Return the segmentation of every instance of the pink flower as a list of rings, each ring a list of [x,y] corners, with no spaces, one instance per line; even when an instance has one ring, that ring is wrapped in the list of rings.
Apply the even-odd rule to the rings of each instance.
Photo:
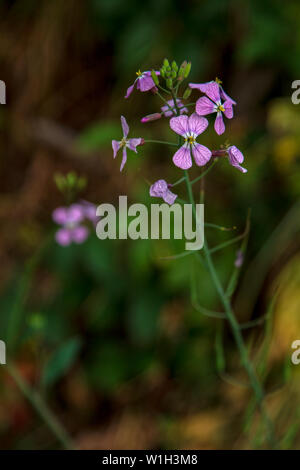
[[[173,98],[166,103],[169,103],[161,107],[161,110],[166,117],[170,117],[177,114]],[[188,109],[185,107],[184,106],[180,99],[176,99],[176,103],[179,110],[180,114],[188,113]]]
[[[236,168],[240,171],[244,173],[248,172],[247,171],[247,169],[246,169],[240,165],[244,160],[244,157],[241,151],[235,146],[230,146],[227,150],[227,152],[229,159],[230,164]]]
[[[155,197],[161,197],[164,201],[170,205],[172,205],[177,197],[177,195],[171,192],[169,188],[172,185],[168,185],[166,181],[161,179],[161,180],[156,181],[150,188],[150,196]]]
[[[225,130],[225,127],[223,119],[223,112],[228,119],[231,119],[233,116],[233,106],[237,103],[229,97],[224,91],[220,84],[214,80],[209,82],[200,84],[191,83],[189,84],[190,88],[195,88],[206,94],[208,96],[199,98],[196,103],[196,111],[198,115],[203,116],[213,113],[217,113],[217,115],[214,126],[216,132],[219,135],[223,134]]]
[[[133,138],[129,139],[127,138],[129,131],[129,127],[125,118],[125,117],[121,116],[121,121],[123,132],[123,137],[121,141],[112,140],[113,156],[113,158],[115,158],[119,149],[123,148],[123,156],[120,169],[121,172],[127,160],[127,148],[137,153],[136,147],[142,143],[144,139],[140,138]]]
[[[136,72],[137,77],[133,84],[128,88],[126,93],[125,98],[128,98],[131,94],[133,90],[136,84],[136,88],[142,92],[145,92],[153,89],[153,91],[157,90],[154,82],[151,76],[151,72],[149,71],[142,72],[139,70],[140,71]],[[156,71],[156,75],[160,75],[160,72]]]
[[[96,211],[97,209],[96,205],[90,202],[85,200],[81,200],[80,202],[84,217],[91,222],[92,222],[93,225],[96,225],[100,219],[100,217],[96,215]]]
[[[157,120],[161,118],[162,117],[161,113],[154,113],[149,115],[148,115],[142,118],[141,121],[142,123],[146,123],[148,122]]]
[[[192,165],[191,151],[195,161],[198,166],[203,166],[210,160],[212,153],[208,148],[196,142],[197,136],[203,133],[208,126],[208,122],[206,118],[200,117],[195,113],[194,113],[189,117],[185,115],[171,118],[170,123],[171,130],[184,137],[185,142],[173,156],[173,161],[176,166],[182,169],[189,169]]]
[[[73,242],[79,244],[83,243],[88,236],[89,232],[88,228],[82,225],[80,225],[84,218],[85,217],[83,207],[79,204],[74,204],[68,207],[59,207],[53,211],[52,217],[54,221],[58,224],[62,226],[56,233],[55,237],[58,244],[65,246],[69,245]]]

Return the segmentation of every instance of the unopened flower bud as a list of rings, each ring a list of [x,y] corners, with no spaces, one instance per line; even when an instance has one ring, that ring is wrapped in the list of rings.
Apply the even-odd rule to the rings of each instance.
[[[166,84],[169,89],[172,89],[173,85],[172,84],[172,80],[173,79],[169,78],[166,80]]]
[[[184,79],[184,72],[187,65],[187,61],[185,61],[181,64],[178,75],[178,80],[180,80],[180,81]]]
[[[148,122],[157,120],[161,118],[162,116],[162,114],[160,113],[155,113],[148,115],[142,118],[141,121],[142,123],[146,123]]]
[[[188,62],[184,70],[184,78],[187,78],[190,72],[191,68],[191,62]]]
[[[159,80],[157,75],[155,71],[153,70],[151,70],[151,76],[153,80],[156,85],[159,85]]]
[[[169,62],[167,58],[165,58],[163,62],[163,66],[166,68],[169,67]]]
[[[191,88],[187,88],[184,93],[183,95],[183,99],[188,99],[191,94],[192,91]]]

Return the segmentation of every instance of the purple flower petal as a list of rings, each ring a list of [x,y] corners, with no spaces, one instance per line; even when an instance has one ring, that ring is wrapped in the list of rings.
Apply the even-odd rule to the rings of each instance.
[[[138,89],[142,92],[148,91],[155,87],[155,84],[151,76],[151,72],[149,77],[148,73],[147,75],[145,72],[141,77],[138,78],[137,85],[137,89]]]
[[[182,136],[186,134],[188,131],[188,116],[184,115],[180,116],[171,118],[169,123],[172,130],[178,134]]]
[[[52,214],[52,218],[54,222],[60,225],[64,225],[68,220],[68,208],[64,207],[59,207],[55,209]]]
[[[72,204],[68,209],[67,219],[67,223],[76,224],[80,222],[84,219],[85,213],[84,215],[84,210],[81,204]]]
[[[120,142],[115,140],[112,140],[113,156],[113,158],[115,158],[119,149],[120,149]]]
[[[225,116],[229,119],[232,119],[233,117],[233,107],[232,102],[231,102],[227,100],[223,104],[224,108],[224,112]]]
[[[214,125],[215,130],[218,135],[222,135],[224,133],[225,129],[224,121],[223,120],[222,113],[220,112],[218,112]]]
[[[174,154],[173,159],[173,161],[176,166],[182,169],[187,169],[191,168],[192,164],[192,161],[190,152],[190,148],[184,145]],[[179,119],[177,118],[172,118],[175,119]]]
[[[72,239],[71,234],[71,230],[66,228],[62,228],[58,230],[55,235],[55,238],[58,244],[62,246],[67,246],[71,243]]]
[[[213,101],[216,103],[220,101],[220,87],[218,83],[214,81],[211,81],[206,83],[200,84],[200,85],[199,89],[204,93]]]
[[[172,192],[168,189],[164,194],[162,197],[163,197],[163,199],[167,204],[172,205],[175,201],[178,196]]]
[[[205,118],[200,116],[195,113],[194,113],[189,117],[188,121],[189,131],[193,133],[197,136],[203,133],[207,127],[208,125],[208,120]]]
[[[205,116],[205,115],[213,113],[216,111],[216,107],[215,105],[209,98],[205,97],[202,97],[197,100],[195,110],[196,108],[196,113],[201,116]]]
[[[210,160],[212,153],[208,148],[198,143],[195,143],[192,148],[192,151],[195,162],[198,166],[203,166]]]
[[[123,148],[123,155],[121,164],[120,168],[120,172],[122,171],[127,160],[127,150],[125,146]]]
[[[72,239],[75,243],[80,244],[84,242],[88,236],[89,232],[88,228],[84,226],[79,226],[71,230],[70,234]]]
[[[134,88],[136,81],[135,81],[127,90],[125,97],[126,99],[129,98],[129,97],[131,94]]]
[[[129,127],[126,120],[124,116],[121,116],[121,123],[123,132],[123,136],[126,138],[128,135],[129,131]]]
[[[235,101],[226,93],[225,92],[223,88],[221,86],[220,89],[220,93],[221,97],[224,101],[228,101],[231,102],[232,105],[236,105],[237,104],[236,101]]]
[[[171,192],[169,189],[167,182],[164,180],[158,180],[150,187],[150,191],[149,192],[151,197],[162,197],[164,201],[170,205],[172,205],[177,197],[177,195]]]
[[[129,138],[128,144],[128,148],[129,146],[130,150],[132,150],[137,153],[137,151],[136,147],[141,144],[142,140],[142,138],[132,138],[130,139]]]
[[[240,171],[244,173],[248,172],[247,171],[247,169],[246,169],[240,165],[244,160],[244,157],[241,151],[235,146],[230,146],[227,151],[229,159],[230,164],[236,168]]]

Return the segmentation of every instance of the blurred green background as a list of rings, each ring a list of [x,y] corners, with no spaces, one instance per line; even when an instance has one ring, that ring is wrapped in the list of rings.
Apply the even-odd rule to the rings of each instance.
[[[0,107],[0,266],[0,339],[7,341],[7,362],[13,363],[19,374],[40,394],[72,436],[76,446],[83,449],[252,448],[261,446],[262,431],[256,414],[249,420],[249,391],[235,382],[245,380],[231,335],[224,324],[223,339],[227,362],[225,370],[235,378],[233,385],[219,376],[214,342],[221,322],[204,317],[191,305],[190,290],[192,270],[190,256],[172,262],[161,258],[182,251],[182,244],[172,241],[99,241],[94,234],[82,246],[59,247],[54,240],[53,209],[65,203],[54,182],[53,174],[74,171],[88,179],[88,186],[80,196],[96,204],[104,202],[117,203],[119,195],[126,194],[131,202],[150,202],[147,185],[162,177],[173,182],[182,175],[171,162],[172,153],[164,147],[147,145],[139,150],[138,156],[130,154],[123,173],[119,173],[120,161],[112,158],[111,139],[121,137],[120,114],[126,116],[133,136],[170,140],[167,120],[141,125],[140,117],[160,110],[159,97],[135,91],[127,101],[123,98],[138,69],[159,68],[164,58],[193,61],[190,81],[202,82],[221,77],[226,91],[237,101],[234,120],[227,122],[226,133],[219,138],[212,130],[206,132],[200,142],[216,149],[228,139],[243,151],[248,174],[242,175],[224,161],[219,162],[206,180],[205,220],[243,231],[248,211],[251,207],[251,229],[247,255],[233,305],[240,322],[261,318],[273,299],[273,308],[267,324],[244,332],[253,359],[268,366],[261,372],[268,394],[267,403],[284,448],[300,448],[299,415],[300,410],[299,367],[291,365],[291,342],[300,338],[299,184],[300,105],[291,104],[291,82],[300,78],[300,6],[298,1],[260,0],[205,0],[201,1],[157,0],[38,0],[0,1],[0,77],[7,85],[7,104]],[[36,449],[57,448],[61,446],[27,401],[2,364],[0,368],[0,449]],[[201,271],[195,280],[199,303],[215,310],[221,309],[207,275]],[[214,256],[223,280],[229,278],[238,247],[232,247]],[[207,232],[213,244],[229,239],[232,232]]]

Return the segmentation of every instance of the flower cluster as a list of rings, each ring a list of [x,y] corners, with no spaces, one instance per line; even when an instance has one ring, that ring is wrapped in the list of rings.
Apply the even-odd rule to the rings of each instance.
[[[127,90],[125,98],[130,96],[134,88],[142,92],[150,91],[160,97],[164,102],[159,111],[153,113],[142,118],[141,122],[146,123],[160,119],[164,117],[169,119],[170,129],[178,135],[178,145],[171,143],[178,147],[172,158],[173,164],[184,171],[192,167],[193,160],[198,167],[204,167],[212,158],[227,157],[230,164],[245,174],[246,170],[242,165],[244,158],[242,152],[233,144],[219,150],[211,150],[197,141],[198,137],[208,128],[209,122],[205,116],[215,113],[214,130],[218,135],[222,135],[225,131],[224,115],[228,120],[233,118],[233,107],[237,104],[223,89],[222,83],[219,79],[203,83],[189,83],[183,95],[179,97],[178,92],[183,80],[187,78],[191,69],[191,64],[185,61],[179,68],[174,60],[171,64],[165,59],[160,71],[138,71],[136,80]],[[120,171],[122,171],[127,160],[127,148],[137,153],[137,147],[148,142],[141,138],[128,138],[129,128],[125,118],[121,115],[121,122],[124,135],[120,141],[112,140],[113,156],[115,158],[119,150],[123,148],[123,154]],[[154,197],[161,197],[169,204],[173,204],[177,196],[170,191],[171,185],[167,184],[165,180],[160,179],[150,187],[150,195]],[[194,103],[185,103],[194,89],[200,91],[203,95]],[[169,99],[164,98],[163,93],[170,95]],[[165,86],[161,85],[160,80],[165,80]],[[189,106],[193,106],[189,115]]]
[[[86,221],[95,225],[99,219],[96,215],[96,206],[88,201],[81,201],[81,202],[73,204],[67,207],[59,207],[54,210],[52,214],[52,217],[55,223],[61,226],[57,231],[55,235],[55,238],[58,244],[62,246],[67,246],[72,243],[81,244],[86,240],[89,234],[89,229],[86,224]]]

